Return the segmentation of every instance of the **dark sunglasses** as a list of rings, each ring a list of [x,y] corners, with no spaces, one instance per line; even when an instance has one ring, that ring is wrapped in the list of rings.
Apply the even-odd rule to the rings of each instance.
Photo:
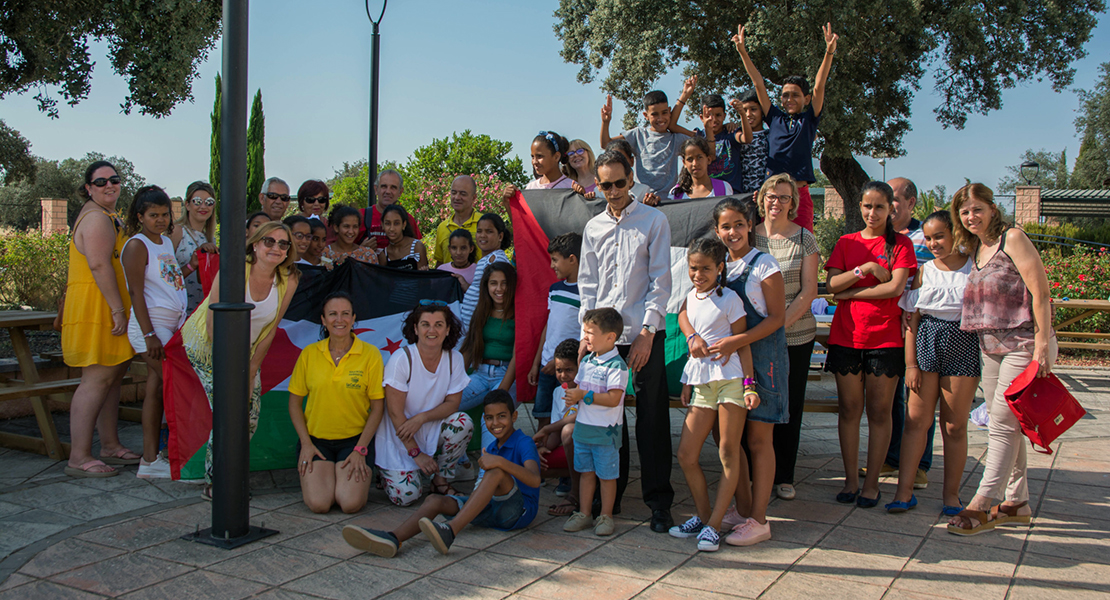
[[[603,191],[608,191],[615,186],[617,189],[621,189],[625,188],[628,184],[628,179],[620,179],[613,182],[599,182],[598,185]]]
[[[212,198],[193,197],[189,201],[195,206],[201,206],[202,204],[210,207],[216,205],[216,200]]]
[[[428,306],[447,307],[448,305],[446,302],[438,300],[425,299],[420,301],[420,305],[424,306]]]
[[[580,149],[570,150],[566,153],[568,157],[577,155],[584,154],[586,153],[586,149],[582,148],[578,148]]]
[[[109,183],[113,185],[121,185],[121,178],[118,176],[112,176],[108,178],[99,178],[95,179],[90,182],[93,186],[100,188],[106,187]]]
[[[321,203],[326,204],[329,200],[327,196],[321,196],[317,197],[313,197],[305,198],[302,202],[309,204],[314,204]]]
[[[288,250],[292,244],[287,240],[277,240],[271,237],[262,237],[260,241],[261,241],[266,248],[273,248],[275,244],[279,247],[278,248],[284,251]]]
[[[279,199],[284,202],[288,202],[290,200],[290,196],[287,194],[280,194],[269,192],[265,193],[265,195],[268,199],[273,200],[277,200]]]

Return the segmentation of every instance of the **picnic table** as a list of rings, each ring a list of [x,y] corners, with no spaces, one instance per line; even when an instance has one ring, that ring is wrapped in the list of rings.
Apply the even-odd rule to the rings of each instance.
[[[53,419],[45,400],[67,401],[62,394],[75,388],[79,380],[67,380],[42,383],[25,334],[25,330],[51,330],[57,313],[52,311],[30,311],[12,310],[0,312],[0,326],[8,331],[20,370],[20,379],[0,382],[0,401],[13,400],[29,396],[41,434],[41,439],[12,433],[0,432],[0,446],[45,454],[55,460],[65,460],[68,455],[68,448],[60,442]]]
[[[1096,333],[1059,331],[1063,328],[1088,318],[1101,312],[1110,312],[1110,300],[1090,299],[1052,299],[1054,308],[1070,308],[1082,310],[1079,314],[1053,324],[1061,348],[1110,351],[1110,333]]]

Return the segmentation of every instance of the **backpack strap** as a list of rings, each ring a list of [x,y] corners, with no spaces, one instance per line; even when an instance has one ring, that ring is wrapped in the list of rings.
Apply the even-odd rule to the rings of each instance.
[[[411,383],[413,361],[408,346],[401,347],[404,351],[408,362],[409,370],[409,374],[406,383]],[[453,370],[453,352],[449,352],[449,377]]]
[[[403,349],[405,353],[406,357],[408,361],[409,372],[408,377],[406,384],[411,383],[412,369],[412,358],[407,345]]]

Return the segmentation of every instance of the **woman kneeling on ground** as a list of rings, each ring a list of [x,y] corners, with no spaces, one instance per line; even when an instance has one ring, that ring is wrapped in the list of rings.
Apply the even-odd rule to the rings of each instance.
[[[314,513],[327,513],[335,503],[346,513],[358,512],[367,502],[373,458],[369,444],[382,420],[384,395],[382,387],[383,363],[378,348],[357,338],[352,331],[356,316],[350,296],[343,292],[334,292],[325,299],[322,308],[324,339],[305,348],[299,356],[289,384],[289,408],[291,419],[299,437],[298,468],[304,502]]]

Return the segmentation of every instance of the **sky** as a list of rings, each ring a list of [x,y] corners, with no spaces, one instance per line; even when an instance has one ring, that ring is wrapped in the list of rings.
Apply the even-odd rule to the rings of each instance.
[[[467,129],[513,143],[513,151],[529,166],[528,147],[538,130],[550,130],[585,140],[596,149],[604,99],[598,83],[580,84],[576,78],[579,66],[562,62],[553,26],[557,0],[485,0],[479,3],[448,0],[396,0],[388,6],[381,28],[379,160],[405,161],[416,148]],[[368,156],[370,25],[363,2],[352,0],[307,3],[288,0],[251,2],[248,75],[250,95],[261,88],[266,118],[266,175],[284,178],[294,189],[306,179],[329,179],[342,165]],[[89,98],[73,108],[59,102],[60,118],[53,121],[38,111],[32,93],[0,100],[0,116],[32,143],[32,153],[50,159],[80,157],[91,151],[127,157],[147,181],[165,187],[172,197],[183,195],[188,182],[209,177],[210,114],[215,96],[214,77],[221,67],[220,43],[208,54],[193,85],[194,102],[179,105],[168,118],[119,113],[127,82],[111,70],[105,43],[93,42],[91,50],[96,63]],[[939,100],[926,80],[912,105],[912,131],[904,137],[905,156],[887,161],[885,176],[908,176],[923,190],[944,184],[951,195],[967,178],[994,186],[1026,149],[1067,150],[1072,165],[1080,148],[1073,123],[1079,103],[1074,91],[1053,92],[1048,81],[1026,83],[1004,93],[1002,110],[969,117],[965,130],[944,129],[934,120],[933,109]],[[1089,55],[1076,63],[1075,88],[1092,88],[1096,80],[1098,63],[1110,55],[1110,18],[1103,14],[1086,49]],[[656,83],[674,100],[682,87],[679,68]],[[884,170],[870,157],[856,157],[872,177],[881,179]],[[616,134],[623,108],[617,104],[613,130]],[[381,1],[370,2],[376,17]]]

